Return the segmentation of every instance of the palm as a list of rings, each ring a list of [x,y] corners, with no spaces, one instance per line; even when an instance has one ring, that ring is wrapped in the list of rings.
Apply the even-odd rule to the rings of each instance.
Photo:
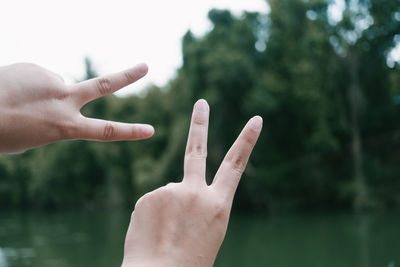
[[[18,152],[57,141],[64,140],[78,139],[108,141],[127,140],[136,140],[150,137],[153,133],[153,128],[149,125],[112,122],[85,117],[80,113],[80,109],[89,102],[114,92],[125,86],[137,81],[147,73],[147,66],[141,65],[121,72],[71,85],[66,85],[60,76],[33,64],[16,64],[0,68],[0,92],[1,110],[3,115],[5,127],[1,134],[2,144],[0,151],[8,153]]]
[[[182,182],[169,184],[143,196],[136,205],[128,232],[125,247],[124,266],[212,266],[225,235],[232,203],[235,192],[252,150],[261,131],[262,121],[259,116],[251,119],[227,154],[218,171],[211,185],[207,185],[205,177],[206,170],[207,140],[209,110],[208,106],[204,100],[199,100],[195,106],[192,118],[185,155],[184,166],[184,177]],[[165,251],[167,255],[157,255],[156,251]],[[146,257],[152,260],[146,262]]]

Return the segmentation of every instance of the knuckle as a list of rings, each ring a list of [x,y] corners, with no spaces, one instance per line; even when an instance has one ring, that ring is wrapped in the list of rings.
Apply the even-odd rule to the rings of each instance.
[[[244,171],[246,167],[247,163],[245,159],[241,156],[239,155],[231,159],[231,162],[230,162],[232,170],[236,172],[241,175]]]
[[[170,199],[174,194],[174,193],[171,187],[162,187],[162,189],[161,187],[158,195],[165,199]]]
[[[97,78],[96,81],[96,85],[97,89],[101,96],[102,95],[106,95],[111,93],[112,92],[111,83],[110,79],[106,78],[102,77],[104,78]]]
[[[207,157],[207,151],[205,146],[200,144],[196,144],[198,145],[190,145],[188,146],[185,154],[189,157],[194,158],[198,158],[203,159]]]
[[[205,147],[203,145],[199,144],[198,144],[194,146],[194,150],[196,153],[197,154],[201,155],[206,154]]]
[[[166,189],[171,190],[174,188],[176,188],[174,187],[178,184],[177,183],[173,183],[172,182],[168,183],[165,187]]]
[[[212,207],[212,210],[216,218],[223,218],[227,216],[228,215],[228,211],[227,206],[224,201],[218,201],[214,203]]]
[[[136,203],[135,206],[135,210],[141,207],[146,203],[150,202],[151,201],[153,196],[152,193],[152,192],[148,193],[147,193],[140,198],[139,199]]]
[[[199,198],[199,195],[197,191],[193,190],[188,190],[185,195],[186,202],[189,204],[191,204],[197,202]]]
[[[77,124],[72,121],[64,121],[58,125],[58,139],[61,140],[65,140],[74,139],[76,136],[78,131],[78,127]]]
[[[146,133],[144,129],[140,128],[133,127],[135,128],[132,128],[131,132],[131,136],[134,138],[141,138],[146,137]]]
[[[33,74],[41,76],[45,75],[52,77],[53,77],[52,72],[48,70],[37,64],[33,63],[26,62],[23,62],[19,63],[13,64],[14,67],[18,69],[23,71],[25,70],[31,72],[31,74]]]
[[[56,82],[56,83],[61,84],[59,83],[63,83],[65,82],[63,77],[57,73],[54,72],[46,69],[43,69],[48,76],[50,78]]]
[[[53,90],[53,95],[55,99],[60,100],[64,100],[70,97],[71,96],[71,92],[65,88],[55,88],[57,89]]]
[[[115,138],[117,133],[116,133],[117,131],[115,127],[110,123],[106,123],[106,124],[103,131],[103,136],[102,136],[104,140],[111,140]]]
[[[256,141],[257,140],[255,131],[253,129],[250,130],[253,131],[254,131],[249,134],[248,134],[243,137],[245,142],[248,144],[248,145],[253,146],[255,145]]]
[[[137,80],[137,79],[136,75],[131,72],[127,71],[126,71],[123,73],[125,78],[127,82],[127,83],[131,83]]]
[[[195,112],[193,115],[192,120],[193,124],[199,126],[206,126],[207,124],[207,116],[203,113],[199,113]]]
[[[135,210],[139,209],[143,204],[143,200],[144,202],[143,198],[140,198],[136,203],[134,209]],[[132,214],[133,216],[133,213]]]

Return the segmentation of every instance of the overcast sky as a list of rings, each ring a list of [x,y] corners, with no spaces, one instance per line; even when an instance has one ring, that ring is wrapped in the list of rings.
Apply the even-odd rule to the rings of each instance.
[[[188,29],[192,29],[194,33],[199,35],[205,33],[210,27],[207,17],[208,11],[212,8],[228,8],[236,14],[240,14],[243,10],[267,12],[269,8],[264,0],[145,0],[141,1],[133,0],[29,0],[0,0],[0,66],[22,61],[36,63],[62,75],[66,81],[70,83],[82,77],[84,70],[83,60],[85,56],[89,56],[100,74],[118,71],[144,61],[150,66],[149,75],[141,82],[122,91],[122,94],[142,89],[146,84],[153,83],[161,86],[174,75],[176,69],[181,63],[181,38]]]
[[[189,28],[197,35],[201,35],[211,28],[206,15],[211,8],[228,8],[238,15],[245,10],[252,11],[268,12],[269,8],[265,0],[105,0],[0,0],[0,65],[5,65],[17,62],[29,62],[36,63],[62,75],[68,84],[82,78],[84,71],[83,61],[85,56],[89,56],[93,61],[96,69],[100,75],[121,70],[141,62],[149,63],[150,71],[148,76],[138,83],[123,90],[119,93],[125,94],[137,91],[152,83],[162,86],[174,75],[175,71],[181,64],[181,38]],[[330,7],[330,15],[332,19],[340,21],[344,7],[344,0],[336,0],[336,4]],[[400,45],[388,56],[388,66],[394,66],[394,62],[400,60]],[[400,44],[400,34],[397,38]]]

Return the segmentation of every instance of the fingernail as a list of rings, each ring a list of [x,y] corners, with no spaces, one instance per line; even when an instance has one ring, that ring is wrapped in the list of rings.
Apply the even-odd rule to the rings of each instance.
[[[137,70],[139,74],[144,75],[148,72],[148,68],[147,64],[143,63],[139,64],[136,67]]]
[[[252,118],[250,122],[250,127],[257,131],[261,130],[263,122],[263,121],[262,117],[258,116],[256,116]]]
[[[208,103],[203,99],[201,99],[197,101],[195,105],[195,109],[198,111],[203,112],[207,112],[208,110]]]
[[[149,136],[153,135],[155,131],[153,127],[154,126],[148,125],[143,125],[142,127],[142,131],[144,135]]]

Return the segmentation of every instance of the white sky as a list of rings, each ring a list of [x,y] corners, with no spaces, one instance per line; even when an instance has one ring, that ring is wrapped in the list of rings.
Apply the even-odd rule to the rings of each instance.
[[[175,71],[181,64],[181,38],[189,28],[197,35],[204,33],[211,28],[207,18],[208,11],[212,8],[227,8],[239,15],[243,10],[267,12],[268,8],[265,0],[112,0],[0,0],[0,65],[5,65],[17,62],[30,62],[38,64],[62,75],[68,83],[81,78],[84,72],[83,57],[88,56],[93,60],[95,68],[100,74],[104,74],[121,70],[141,62],[149,63],[150,71],[148,76],[136,84],[121,91],[121,95],[139,90],[149,83],[162,85],[174,75]]]

